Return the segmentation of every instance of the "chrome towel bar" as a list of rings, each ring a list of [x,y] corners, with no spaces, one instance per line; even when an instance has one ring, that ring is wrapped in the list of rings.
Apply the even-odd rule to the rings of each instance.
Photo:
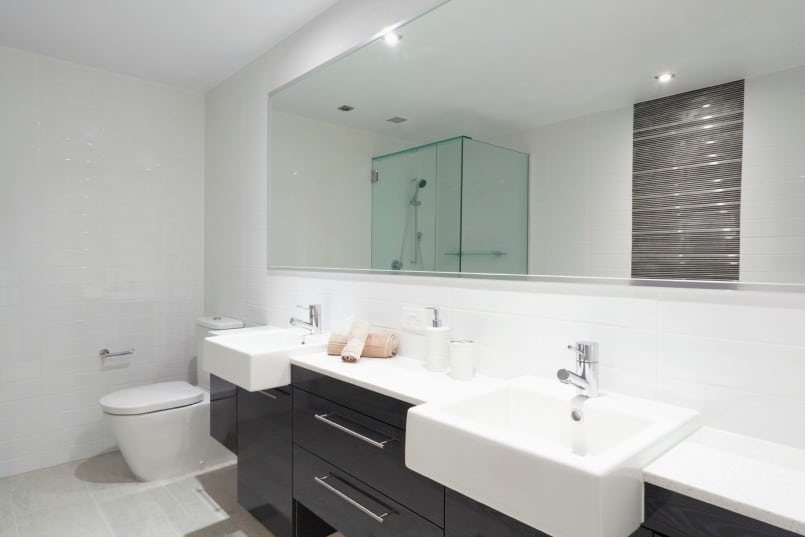
[[[115,352],[111,352],[105,348],[100,350],[98,354],[101,359],[112,357],[127,355],[133,354],[135,350],[134,348],[127,350],[119,351]]]

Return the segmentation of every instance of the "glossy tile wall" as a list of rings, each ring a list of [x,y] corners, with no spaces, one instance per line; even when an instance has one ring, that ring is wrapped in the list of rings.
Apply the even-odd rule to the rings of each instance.
[[[284,325],[297,303],[322,302],[326,326],[341,327],[349,314],[366,318],[380,326],[399,328],[404,305],[444,305],[447,322],[458,336],[469,336],[482,344],[481,371],[506,377],[527,371],[545,376],[573,362],[563,347],[576,339],[591,338],[601,342],[602,384],[605,388],[700,409],[708,425],[805,448],[805,430],[799,426],[805,406],[805,294],[687,290],[454,279],[443,279],[265,272],[267,92],[347,49],[388,24],[423,8],[426,4],[400,6],[392,13],[390,3],[343,2],[212,91],[207,97],[206,208],[207,213],[205,299],[207,309],[261,323],[268,322]],[[404,334],[400,343],[405,354],[422,355],[422,337]]]
[[[805,269],[805,162],[802,148],[805,143],[805,125],[801,120],[805,111],[805,66],[793,69],[748,79],[746,85],[744,145],[741,216],[741,281],[801,283]]]
[[[203,309],[203,96],[194,93],[7,48],[0,48],[0,315],[0,477],[96,454],[115,445],[97,403],[102,394],[125,386],[169,379],[187,379],[194,353],[194,319]],[[97,350],[105,347],[113,350],[135,347],[136,354],[102,368]]]

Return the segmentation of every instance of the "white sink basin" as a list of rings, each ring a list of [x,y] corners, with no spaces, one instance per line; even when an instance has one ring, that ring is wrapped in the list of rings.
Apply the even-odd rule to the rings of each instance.
[[[217,336],[206,338],[204,342],[204,365],[206,370],[247,390],[254,391],[286,386],[291,383],[290,370],[290,357],[299,354],[326,350],[328,334],[308,334],[295,329],[268,329],[250,333]]]
[[[601,397],[590,399],[575,397],[575,388],[537,377],[521,377],[503,386],[460,399],[423,404],[409,410],[406,435],[406,465],[415,471],[555,537],[624,537],[631,534],[643,520],[643,494],[642,467],[700,427],[699,416],[695,411],[630,397],[603,393]],[[574,421],[570,413],[579,409],[581,421]]]

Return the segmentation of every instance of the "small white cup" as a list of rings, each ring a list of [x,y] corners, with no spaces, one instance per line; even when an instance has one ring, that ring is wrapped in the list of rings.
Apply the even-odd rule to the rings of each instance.
[[[450,369],[449,374],[453,379],[465,381],[473,379],[474,373],[474,365],[475,343],[471,340],[461,339],[463,340],[451,340],[449,343],[449,355]]]

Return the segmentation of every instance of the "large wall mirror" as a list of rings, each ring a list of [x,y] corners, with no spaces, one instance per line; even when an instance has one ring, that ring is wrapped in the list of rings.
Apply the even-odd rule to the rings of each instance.
[[[805,284],[805,2],[798,0],[611,0],[606,2],[551,0],[452,0],[270,95],[269,267],[475,274],[563,276],[694,282]]]

